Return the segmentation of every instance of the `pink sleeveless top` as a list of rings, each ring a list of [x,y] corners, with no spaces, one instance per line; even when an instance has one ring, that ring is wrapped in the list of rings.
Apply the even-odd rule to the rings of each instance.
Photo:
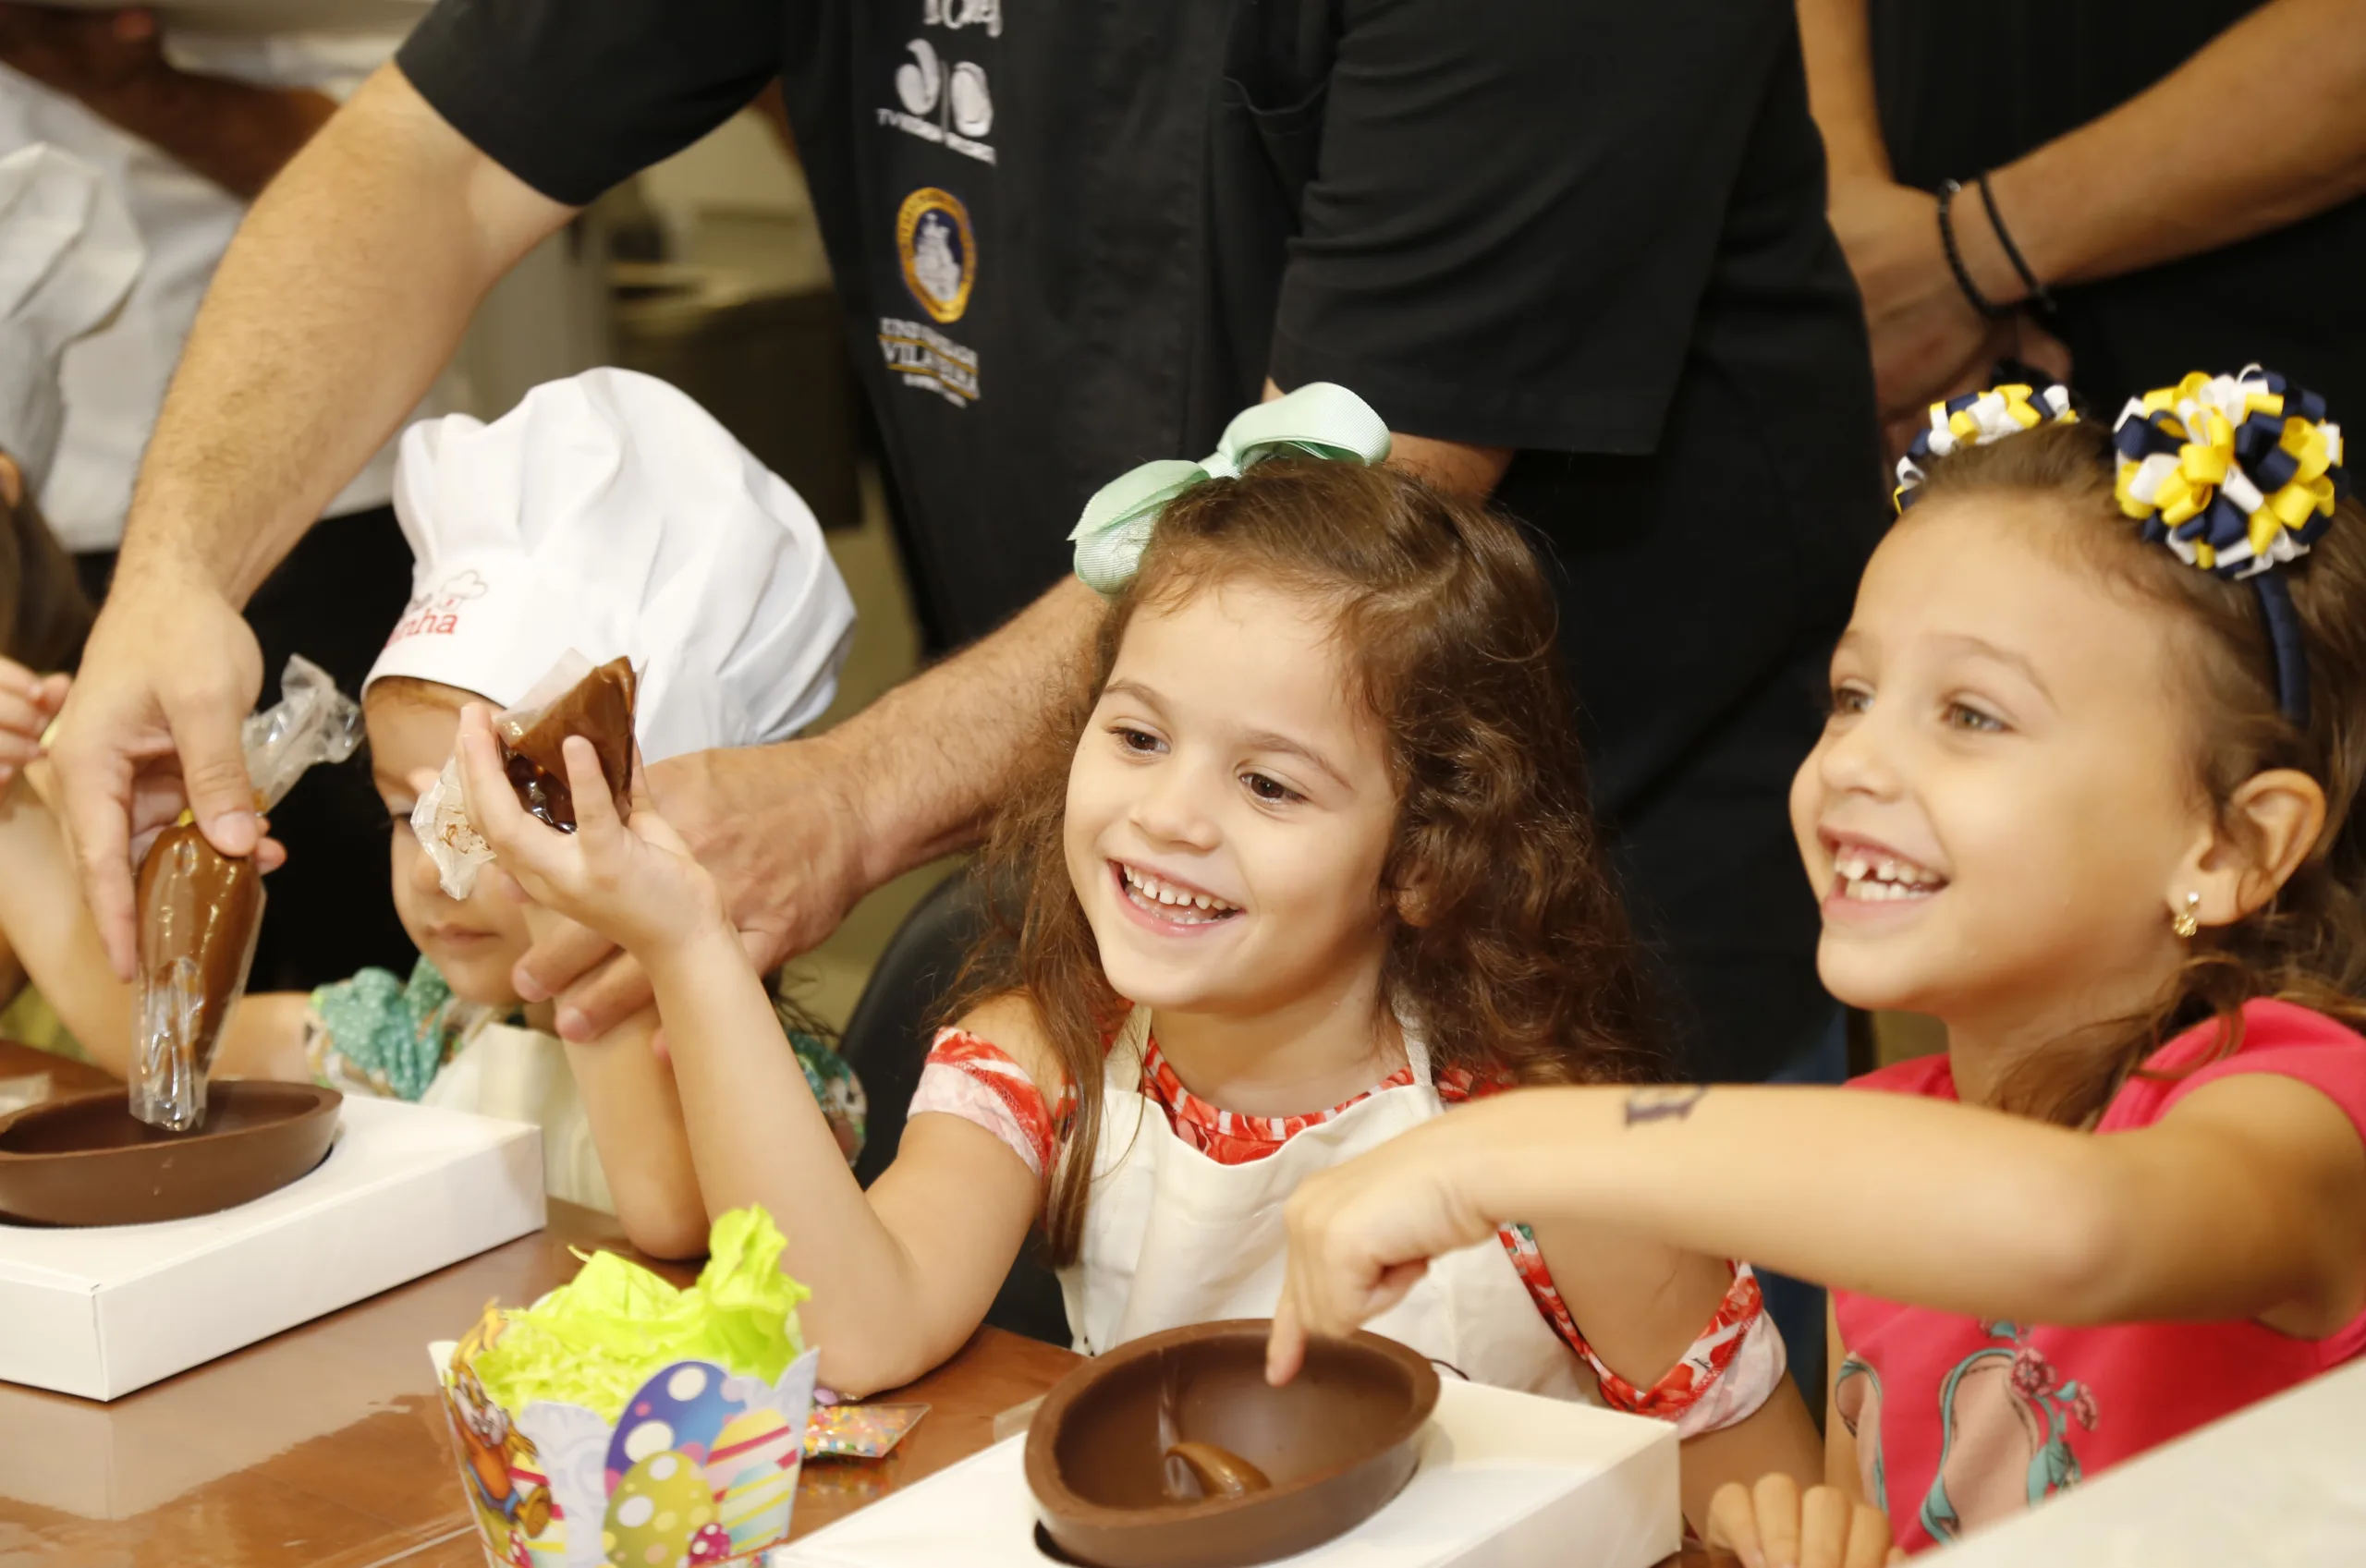
[[[1897,1543],[1914,1551],[2020,1513],[2086,1477],[2303,1381],[2366,1351],[2366,1312],[2324,1340],[2299,1341],[2254,1321],[2134,1323],[2076,1329],[1971,1319],[1835,1291],[1835,1307],[1845,1355],[1835,1392],[1837,1413],[1854,1433],[1866,1496],[1889,1515]],[[2110,1102],[2095,1131],[2100,1136],[2150,1126],[2201,1086],[2242,1073],[2271,1073],[2295,1078],[2325,1093],[2366,1136],[2366,1039],[2327,1017],[2287,1003],[2249,1003],[2240,1051],[2212,1063],[2220,1039],[2214,1022],[2179,1035],[2147,1060],[2148,1070],[2188,1075],[2168,1080],[2131,1077]],[[1853,1088],[1955,1100],[1953,1076],[1945,1056],[1901,1063],[1853,1081]]]

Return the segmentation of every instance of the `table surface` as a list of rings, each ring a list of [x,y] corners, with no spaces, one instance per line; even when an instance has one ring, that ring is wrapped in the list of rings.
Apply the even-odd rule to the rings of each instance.
[[[492,1299],[520,1306],[574,1275],[573,1248],[614,1250],[639,1258],[611,1216],[553,1200],[546,1229],[104,1404],[0,1382],[0,1564],[7,1568],[482,1568],[484,1560],[468,1513],[426,1344],[461,1332]],[[881,1399],[926,1402],[932,1410],[885,1461],[818,1460],[804,1466],[792,1532],[800,1537],[989,1445],[997,1415],[1042,1395],[1079,1359],[1066,1349],[987,1328],[938,1370]],[[114,1084],[100,1071],[0,1041],[0,1078],[47,1069],[57,1095]],[[686,1284],[694,1270],[652,1262],[659,1272]]]

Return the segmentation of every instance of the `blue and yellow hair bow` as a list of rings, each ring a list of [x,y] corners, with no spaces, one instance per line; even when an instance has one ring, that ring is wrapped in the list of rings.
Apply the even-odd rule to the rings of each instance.
[[[2190,373],[2174,387],[2157,389],[2128,402],[2114,428],[2118,458],[2115,492],[2124,514],[2141,522],[2144,539],[2166,544],[2189,564],[2228,578],[2244,579],[2301,556],[2330,524],[2336,500],[2348,491],[2340,428],[2327,419],[2323,399],[2253,365],[2236,376]]]
[[[2323,399],[2254,364],[2235,376],[2190,373],[2173,387],[2156,389],[2128,402],[2115,426],[2116,496],[2125,515],[2140,522],[2143,539],[2165,544],[2188,564],[2229,579],[2254,582],[2275,658],[2279,707],[2294,723],[2306,726],[2310,711],[2305,637],[2288,588],[2273,569],[2301,558],[2330,525],[2337,501],[2348,492],[2340,427],[2328,419]]]
[[[1914,502],[1929,464],[1963,448],[1988,444],[2046,423],[2077,422],[2067,387],[2049,382],[2042,386],[2024,383],[2006,383],[1931,405],[1928,427],[1917,433],[1906,456],[1898,460],[1893,504],[1900,514]]]
[[[1299,455],[1372,465],[1386,459],[1392,444],[1385,422],[1357,395],[1333,383],[1314,383],[1243,411],[1227,425],[1214,453],[1200,462],[1167,458],[1142,464],[1104,485],[1090,499],[1072,534],[1076,577],[1105,597],[1116,597],[1134,577],[1160,512],[1183,492],[1210,479],[1237,478],[1256,463],[1273,456]]]

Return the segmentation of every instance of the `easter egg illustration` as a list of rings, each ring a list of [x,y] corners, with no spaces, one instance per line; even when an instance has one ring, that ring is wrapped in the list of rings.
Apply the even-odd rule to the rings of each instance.
[[[700,1529],[691,1541],[689,1556],[689,1562],[695,1565],[726,1562],[733,1554],[730,1536],[719,1524],[710,1523]]]
[[[673,1452],[687,1455],[696,1466],[704,1464],[722,1426],[743,1408],[742,1402],[725,1392],[725,1373],[703,1361],[687,1361],[670,1365],[652,1375],[631,1399],[617,1420],[606,1458],[606,1482],[611,1493],[632,1466],[659,1453]]]
[[[705,1466],[704,1478],[717,1504],[719,1523],[728,1531],[734,1553],[745,1553],[773,1543],[787,1534],[801,1456],[801,1432],[774,1409],[760,1406],[733,1418],[717,1436]]]
[[[611,1568],[687,1568],[694,1542],[716,1519],[714,1501],[700,1466],[685,1453],[667,1450],[640,1460],[628,1471],[609,1499],[602,1542]]]

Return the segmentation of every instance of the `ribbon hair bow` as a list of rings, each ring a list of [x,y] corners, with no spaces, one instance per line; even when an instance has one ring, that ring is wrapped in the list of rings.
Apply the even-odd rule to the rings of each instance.
[[[1248,408],[1229,421],[1213,454],[1200,461],[1164,459],[1144,463],[1105,484],[1091,498],[1071,535],[1076,577],[1104,597],[1115,597],[1133,578],[1161,511],[1181,493],[1208,480],[1237,478],[1257,463],[1273,456],[1303,456],[1374,465],[1387,458],[1391,445],[1388,428],[1372,408],[1352,392],[1331,383],[1311,383],[1280,398]]]
[[[2179,383],[2128,401],[2114,429],[2118,457],[2115,491],[2123,513],[2142,523],[2145,539],[2166,544],[2189,565],[2238,580],[2302,556],[2328,525],[2337,498],[2348,491],[2340,427],[2327,419],[2323,399],[2254,364],[2235,376],[2189,373]]]

